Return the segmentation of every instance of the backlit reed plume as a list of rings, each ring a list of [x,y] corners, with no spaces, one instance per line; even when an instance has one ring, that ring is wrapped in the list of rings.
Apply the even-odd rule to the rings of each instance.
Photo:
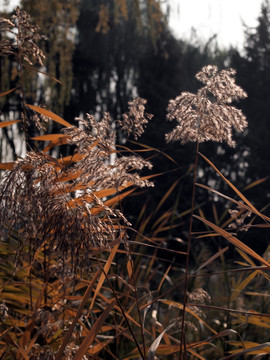
[[[89,264],[89,256],[93,247],[101,249],[109,246],[116,238],[124,236],[123,224],[129,224],[123,214],[115,208],[105,203],[110,195],[118,197],[118,193],[125,188],[133,185],[141,187],[153,185],[147,180],[142,180],[136,170],[140,170],[144,167],[151,168],[151,164],[137,156],[118,156],[112,164],[109,160],[110,153],[115,152],[115,137],[112,128],[112,118],[106,113],[100,122],[96,122],[93,116],[87,115],[87,119],[76,119],[81,123],[79,127],[74,126],[67,128],[63,131],[67,138],[67,143],[75,147],[74,160],[68,161],[54,158],[43,153],[28,152],[25,158],[17,160],[12,170],[5,175],[0,190],[1,207],[0,212],[2,230],[18,233],[23,247],[27,247],[30,242],[33,250],[39,247],[46,241],[48,251],[72,257],[72,264],[81,266]]]
[[[209,140],[219,142],[225,141],[229,145],[234,147],[236,144],[232,137],[232,128],[241,133],[247,126],[247,120],[241,111],[230,104],[235,100],[247,97],[246,92],[239,86],[235,84],[235,77],[236,71],[232,69],[223,70],[219,72],[216,66],[209,65],[202,68],[200,72],[196,74],[196,78],[205,85],[195,94],[188,92],[184,92],[169,103],[167,116],[168,120],[177,120],[178,124],[173,131],[166,135],[166,141],[176,141],[180,140],[183,144],[190,141],[195,142],[203,142]]]
[[[242,201],[239,201],[237,207],[236,205],[236,209],[229,209],[228,211],[233,221],[229,224],[229,228],[234,229],[238,231],[248,231],[250,227],[250,225],[245,223],[245,220],[251,216],[252,214],[252,212],[245,207]]]
[[[12,16],[11,20],[0,18],[0,30],[2,35],[2,39],[0,41],[0,55],[13,55],[17,57],[17,58],[22,57],[19,61],[23,60],[27,62],[28,64],[33,65],[33,62],[37,62],[41,67],[43,64],[43,60],[45,57],[42,51],[37,44],[44,36],[40,35],[39,30],[41,29],[37,26],[32,24],[31,23],[30,15],[23,10],[17,7],[15,11],[15,15]]]
[[[145,106],[146,100],[141,98],[135,98],[133,101],[128,103],[129,105],[129,111],[122,116],[122,120],[118,121],[123,131],[125,131],[128,136],[132,133],[136,139],[141,136],[144,131],[144,129],[149,120],[151,120],[153,116],[152,114],[145,113]]]

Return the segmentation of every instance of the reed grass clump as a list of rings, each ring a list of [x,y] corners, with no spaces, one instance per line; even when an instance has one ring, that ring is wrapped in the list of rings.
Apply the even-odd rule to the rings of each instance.
[[[61,158],[57,159],[43,152],[28,151],[24,159],[18,159],[14,164],[11,170],[4,176],[0,190],[1,207],[0,212],[2,230],[6,233],[7,229],[18,232],[23,251],[29,245],[34,252],[46,242],[48,253],[56,251],[65,258],[70,256],[73,264],[81,267],[89,263],[88,259],[93,247],[106,248],[119,237],[125,238],[123,224],[130,225],[121,211],[105,204],[109,197],[113,195],[117,196],[122,190],[131,186],[144,187],[153,185],[149,180],[141,178],[136,170],[140,170],[145,167],[151,168],[151,163],[136,155],[115,157],[114,163],[110,162],[110,154],[115,152],[115,135],[112,129],[112,119],[107,113],[100,122],[96,122],[93,116],[88,115],[86,120],[78,119],[80,126],[69,126],[58,136],[68,144],[75,147],[74,156],[67,160]],[[135,99],[136,106],[139,99]]]

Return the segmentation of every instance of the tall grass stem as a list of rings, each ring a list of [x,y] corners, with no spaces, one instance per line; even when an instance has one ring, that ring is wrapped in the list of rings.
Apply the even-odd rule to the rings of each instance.
[[[187,360],[187,353],[185,337],[185,316],[188,297],[187,293],[188,283],[189,275],[188,277],[189,268],[189,264],[191,244],[191,236],[192,231],[193,217],[195,201],[195,194],[197,174],[198,160],[199,146],[199,142],[197,142],[196,147],[196,151],[194,167],[194,172],[192,190],[192,198],[190,218],[189,227],[188,240],[187,247],[186,264],[185,269],[184,288],[184,292],[183,311],[181,325],[181,331],[180,350],[180,354],[179,359],[182,360],[182,355],[183,353],[183,360]],[[183,351],[183,347],[184,349],[184,354]]]

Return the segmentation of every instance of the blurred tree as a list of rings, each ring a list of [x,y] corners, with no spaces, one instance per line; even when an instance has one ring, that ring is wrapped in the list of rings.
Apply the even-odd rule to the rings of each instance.
[[[139,63],[145,52],[149,38],[157,51],[157,40],[166,27],[166,19],[161,10],[160,2],[155,0],[135,1],[126,0],[102,1],[81,0],[80,15],[77,23],[78,39],[74,59],[74,88],[72,105],[73,115],[77,115],[81,112],[93,112],[100,115],[104,111],[109,111],[114,116],[118,116],[126,110],[127,103],[136,93],[136,83],[138,76]]]
[[[21,0],[21,6],[26,12],[30,14],[32,24],[38,24],[40,28],[40,33],[46,35],[39,45],[45,54],[46,58],[43,66],[35,64],[31,65],[24,63],[22,72],[24,88],[24,101],[31,103],[35,103],[41,105],[45,105],[60,115],[63,115],[63,110],[69,103],[73,77],[72,66],[72,58],[75,45],[76,25],[78,14],[78,8],[79,0],[53,0],[47,3],[30,0]],[[1,59],[1,67],[3,76],[1,76],[1,89],[7,90],[18,86],[19,80],[19,69],[15,57],[11,56]],[[20,117],[21,105],[21,100],[18,94],[14,93],[9,96],[5,96],[1,101],[1,105],[3,117],[16,118]],[[9,154],[12,153],[14,158],[21,156],[22,148],[16,149],[16,139],[19,135],[17,130],[15,133],[8,134],[12,130],[4,130],[4,142],[2,146],[2,156],[5,161],[11,160]],[[32,136],[34,136],[34,129],[29,129]],[[59,79],[62,83],[56,82],[52,77]],[[51,75],[49,77],[42,75],[41,72]],[[16,113],[12,114],[13,109],[16,109]],[[15,129],[19,127],[14,126]]]
[[[249,124],[247,135],[244,139],[244,148],[246,151],[246,159],[248,166],[246,177],[246,181],[250,181],[265,177],[270,175],[270,149],[269,145],[270,137],[269,117],[270,109],[270,104],[269,100],[270,96],[270,4],[268,0],[265,0],[262,5],[260,14],[258,18],[258,25],[254,28],[246,28],[244,54],[242,55],[236,50],[231,52],[231,66],[236,68],[238,73],[238,83],[248,92],[248,98],[244,102],[243,109],[247,116]],[[265,205],[266,199],[270,195],[269,190],[269,181],[259,187],[253,190],[256,200],[259,201],[261,206]]]
[[[64,107],[69,104],[73,78],[72,62],[75,45],[76,31],[76,24],[79,13],[79,6],[80,0],[52,0],[48,2],[38,2],[34,0],[21,0],[21,5],[23,9],[29,13],[34,23],[39,25],[41,31],[47,38],[43,43],[42,48],[46,57],[43,71],[63,82],[60,84],[49,78],[43,78],[44,81],[41,81],[40,77],[36,77],[34,87],[40,91],[34,91],[37,103],[44,103],[60,115],[62,115]]]
[[[50,78],[33,72],[24,71],[25,84],[27,84],[26,99],[32,103],[44,104],[55,112],[71,121],[81,113],[89,112],[100,113],[106,110],[110,111],[115,117],[126,110],[127,103],[136,93],[135,86],[137,75],[138,62],[143,53],[145,43],[144,39],[149,37],[154,45],[166,25],[166,18],[162,12],[160,1],[156,0],[133,1],[129,0],[100,1],[72,0],[53,0],[48,3],[40,3],[33,0],[21,0],[21,5],[31,16],[33,23],[39,24],[42,33],[46,34],[47,39],[40,45],[46,56],[44,67],[40,70],[61,81],[61,85]],[[18,72],[11,59],[2,65],[4,75],[2,79],[2,88],[6,89],[16,85]],[[4,112],[10,116],[10,111],[14,98],[5,97]],[[76,53],[73,57],[75,47],[76,45]],[[69,101],[72,93],[72,102]]]
[[[161,4],[163,4],[163,9],[168,1],[152,0],[142,0],[144,1],[136,0],[131,1],[129,0],[112,0],[114,1],[103,0],[99,1],[98,22],[96,26],[96,31],[106,34],[111,28],[111,23],[118,24],[122,21],[128,21],[132,17],[136,21],[137,25],[140,29],[148,29],[149,32],[154,43],[159,35],[163,31],[164,13],[162,10]]]

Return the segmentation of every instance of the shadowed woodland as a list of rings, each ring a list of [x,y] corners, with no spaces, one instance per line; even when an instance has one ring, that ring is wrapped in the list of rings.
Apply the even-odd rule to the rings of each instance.
[[[175,38],[168,26],[170,3],[156,0],[131,1],[127,0],[52,0],[48,3],[31,0],[21,0],[19,8],[8,11],[8,0],[1,10],[0,27],[0,157],[1,182],[0,190],[0,359],[56,360],[69,359],[141,359],[145,360],[164,359],[268,359],[270,352],[269,330],[270,326],[270,257],[269,226],[270,128],[268,124],[270,87],[270,2],[263,1],[255,29],[244,26],[245,40],[243,50],[220,48],[215,35],[203,44],[195,33],[188,41]]]

